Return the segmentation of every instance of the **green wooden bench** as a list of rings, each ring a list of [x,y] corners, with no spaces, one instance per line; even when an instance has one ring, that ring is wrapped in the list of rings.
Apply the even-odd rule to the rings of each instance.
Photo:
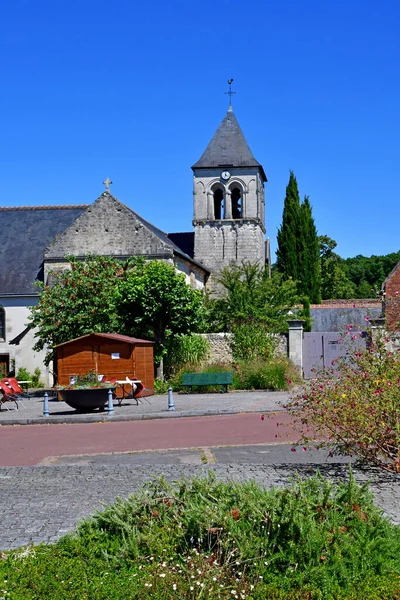
[[[182,380],[182,385],[188,388],[188,391],[191,391],[192,386],[207,385],[222,385],[222,392],[227,392],[228,390],[227,386],[233,383],[233,372],[211,372],[209,373],[187,373],[183,375]]]

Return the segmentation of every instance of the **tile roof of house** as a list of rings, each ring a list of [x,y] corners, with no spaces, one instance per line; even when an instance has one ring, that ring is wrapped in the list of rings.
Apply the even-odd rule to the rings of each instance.
[[[0,295],[37,295],[37,289],[33,284],[36,279],[40,279],[42,274],[43,256],[45,248],[55,240],[89,205],[81,205],[4,207],[0,208]]]

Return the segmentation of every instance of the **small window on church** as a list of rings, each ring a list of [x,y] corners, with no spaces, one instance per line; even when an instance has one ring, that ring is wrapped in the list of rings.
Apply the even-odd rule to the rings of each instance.
[[[232,218],[235,219],[241,219],[243,214],[242,205],[242,192],[240,188],[236,187],[234,188],[233,188],[231,192],[232,212]]]
[[[5,325],[5,311],[3,307],[0,307],[0,340],[5,340],[6,329]]]
[[[218,220],[219,219],[223,219],[224,217],[224,194],[222,189],[218,188],[214,191],[214,218]]]

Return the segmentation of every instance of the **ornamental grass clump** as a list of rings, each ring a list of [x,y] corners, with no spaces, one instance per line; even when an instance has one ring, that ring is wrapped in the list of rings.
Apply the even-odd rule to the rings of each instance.
[[[27,600],[46,598],[112,600],[128,599],[159,600],[247,598],[251,600],[391,600],[400,598],[400,529],[389,522],[374,505],[368,489],[355,484],[351,471],[348,481],[335,485],[318,474],[307,480],[296,479],[289,488],[266,490],[254,483],[219,482],[211,471],[207,477],[169,483],[162,478],[149,483],[127,500],[120,500],[82,522],[75,533],[66,536],[54,545],[32,547],[3,554],[0,564],[0,586],[6,599]]]
[[[366,347],[361,347],[360,340],[364,334],[355,331],[349,325],[343,337],[349,342],[346,355],[335,360],[331,367],[315,372],[315,378],[305,383],[297,389],[287,407],[295,418],[304,441],[310,443],[312,438],[318,440],[317,446],[328,445],[332,447],[331,451],[349,454],[389,471],[400,473],[400,353],[390,351],[387,346],[389,341],[381,332],[368,337]]]

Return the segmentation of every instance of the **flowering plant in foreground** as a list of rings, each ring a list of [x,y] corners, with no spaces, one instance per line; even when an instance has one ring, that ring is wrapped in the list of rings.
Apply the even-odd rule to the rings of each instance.
[[[333,446],[332,452],[351,454],[387,470],[400,472],[400,353],[388,351],[387,344],[388,340],[382,332],[369,337],[365,348],[360,348],[361,332],[356,333],[349,327],[345,334],[348,345],[346,356],[340,357],[334,361],[331,367],[316,371],[314,379],[304,383],[301,387],[297,388],[287,407],[293,415],[304,442],[317,446]],[[312,442],[313,437],[319,442]]]

